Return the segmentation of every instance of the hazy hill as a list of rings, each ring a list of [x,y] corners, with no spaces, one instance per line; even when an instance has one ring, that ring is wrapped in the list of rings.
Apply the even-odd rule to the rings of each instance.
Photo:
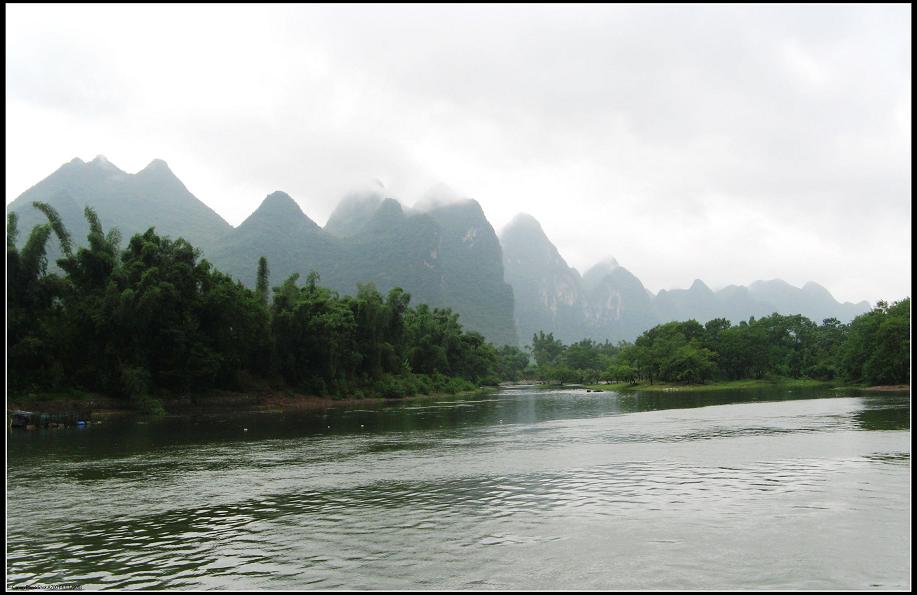
[[[776,312],[784,315],[801,314],[819,323],[825,318],[835,317],[845,323],[869,309],[868,302],[838,303],[824,287],[811,282],[799,289],[781,280],[758,281],[747,287],[732,285],[715,292],[698,279],[687,289],[662,290],[655,296],[643,286],[639,279],[612,259],[597,264],[581,277],[576,270],[568,266],[535,219],[528,215],[518,215],[502,232],[505,274],[514,291],[516,300],[515,317],[521,343],[529,343],[533,333],[543,329],[568,343],[586,337],[601,340],[632,340],[654,325],[667,321],[695,319],[702,323],[721,316],[735,323]]]
[[[820,323],[824,318],[833,317],[845,322],[869,309],[869,303],[864,301],[855,304],[847,302],[841,304],[835,300],[828,290],[814,282],[808,282],[801,288],[797,288],[779,279],[765,281],[756,281],[749,286],[749,293],[752,297],[773,307],[773,311],[788,314],[800,314]]]
[[[869,302],[851,303],[838,303],[825,287],[809,281],[801,289],[782,280],[776,279],[767,281],[755,281],[748,287],[731,285],[714,293],[698,279],[689,290],[661,290],[655,301],[656,311],[660,321],[694,319],[702,322],[719,317],[727,318],[735,323],[749,318],[765,316],[775,312],[786,315],[800,314],[820,324],[826,318],[833,317],[847,323],[858,315],[869,310]]]
[[[660,290],[653,303],[657,318],[664,321],[693,319],[706,321],[715,318],[727,316],[723,309],[723,303],[711,289],[698,278],[689,289]]]
[[[464,309],[463,318],[470,327],[476,329],[487,329],[487,335],[499,338],[499,343],[514,344],[518,341],[513,317],[514,307],[513,289],[505,280],[502,247],[494,230],[477,201],[468,198],[436,206],[427,212],[441,230],[440,242],[437,249],[443,273],[443,303],[454,303]]]
[[[335,208],[324,227],[325,231],[337,237],[350,237],[360,232],[373,216],[383,200],[383,195],[377,192],[367,192],[365,193],[357,193],[346,196]]]
[[[39,199],[57,208],[76,243],[84,243],[88,229],[82,209],[91,203],[106,228],[119,227],[125,239],[154,225],[160,235],[183,237],[199,248],[217,267],[253,287],[259,257],[266,255],[275,287],[293,273],[319,272],[322,284],[352,294],[358,283],[372,282],[384,293],[397,285],[412,294],[412,302],[454,308],[469,329],[476,330],[495,343],[530,343],[532,335],[542,329],[568,343],[587,337],[602,340],[632,340],[653,325],[671,320],[727,318],[735,323],[775,312],[803,315],[815,321],[834,316],[844,322],[869,309],[869,303],[838,303],[825,288],[811,281],[799,289],[781,280],[758,281],[747,287],[732,285],[715,292],[698,279],[687,289],[662,290],[654,296],[636,276],[612,259],[599,263],[583,275],[568,265],[533,216],[519,214],[497,237],[479,204],[442,185],[432,188],[411,211],[376,190],[345,196],[323,228],[310,219],[290,196],[282,192],[272,192],[244,222],[235,229],[187,190],[163,161],[157,159],[135,174],[128,174],[100,156],[88,163],[74,159],[22,194],[6,208],[19,214],[20,244],[25,242],[33,226],[46,220],[30,203]],[[49,243],[49,261],[59,257],[56,241]]]
[[[324,233],[321,228],[304,214],[296,202],[286,193],[277,191],[267,196],[256,210],[236,228],[227,233],[205,256],[219,269],[237,278],[250,287],[255,286],[258,258],[263,255],[267,258],[273,285],[280,285],[292,272],[299,272],[303,278],[312,270],[323,271],[336,261],[340,249],[336,239]]]
[[[375,195],[350,196],[341,203],[323,229],[307,218],[289,196],[279,192],[268,196],[259,208],[241,225],[225,237],[211,255],[214,264],[252,287],[255,279],[257,258],[261,255],[267,256],[273,284],[278,284],[292,273],[299,273],[303,278],[313,270],[319,273],[322,284],[344,293],[353,293],[359,283],[374,283],[382,293],[399,286],[412,294],[412,302],[452,308],[460,314],[463,324],[498,344],[516,342],[513,312],[512,290],[503,280],[501,249],[497,238],[476,201],[467,201],[438,207],[427,213],[407,212],[396,200]]]
[[[260,255],[268,258],[272,285],[278,285],[293,272],[304,278],[311,271],[319,272],[322,284],[346,293],[354,292],[358,283],[373,282],[383,292],[398,286],[412,294],[412,302],[454,308],[467,328],[478,331],[495,343],[516,343],[512,290],[503,280],[501,246],[476,201],[437,201],[424,213],[406,212],[398,202],[373,192],[351,195],[341,202],[323,229],[311,220],[288,194],[275,192],[266,197],[259,207],[235,229],[190,193],[164,162],[158,159],[136,174],[127,174],[101,156],[88,163],[76,158],[19,196],[6,210],[18,212],[21,244],[34,226],[46,220],[31,204],[34,200],[46,201],[57,209],[77,243],[85,242],[88,227],[83,216],[84,205],[92,204],[106,228],[119,227],[125,239],[154,225],[158,233],[175,238],[183,237],[199,248],[216,267],[253,287]],[[49,243],[49,261],[58,258],[57,242]]]
[[[633,340],[643,332],[658,323],[653,306],[653,299],[639,279],[613,259],[609,259],[594,266],[583,275],[583,282],[590,306],[587,324],[589,331],[586,336],[601,341],[607,339],[616,340]]]
[[[83,208],[88,204],[95,208],[104,227],[118,226],[125,239],[154,225],[158,233],[174,237],[184,237],[206,251],[233,228],[215,212],[194,196],[172,172],[164,161],[156,159],[136,174],[126,173],[100,155],[90,162],[74,159],[23,193],[7,206],[7,212],[16,211],[19,217],[20,242],[24,242],[33,226],[45,222],[45,216],[31,206],[33,201],[47,202],[57,209],[76,243],[85,243],[88,227],[83,216]]]
[[[566,342],[576,341],[584,337],[588,331],[586,323],[590,307],[582,286],[582,279],[577,271],[569,266],[545,234],[539,222],[529,215],[519,214],[502,230],[500,238],[503,248],[503,259],[505,279],[512,286],[515,298],[515,317],[519,339],[522,344],[530,344],[532,336],[539,331],[550,332],[556,337]]]
[[[386,292],[395,287],[401,287],[412,294],[412,303],[424,303],[434,306],[447,306],[442,290],[444,273],[438,254],[442,231],[432,218],[422,215],[408,214],[397,200],[387,198],[380,203],[372,216],[358,233],[343,243],[344,249],[340,259],[341,266],[335,268],[326,279],[330,285],[343,292],[352,292],[357,283],[373,282],[381,292]],[[464,320],[464,313],[456,301],[455,309],[461,313]]]

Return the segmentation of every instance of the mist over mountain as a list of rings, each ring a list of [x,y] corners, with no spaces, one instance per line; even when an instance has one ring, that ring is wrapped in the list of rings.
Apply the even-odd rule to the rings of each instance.
[[[623,338],[630,340],[655,325],[657,319],[653,307],[653,299],[642,283],[638,278],[612,258],[601,262],[589,269],[583,276],[583,283],[590,306],[587,327],[590,331],[585,336],[601,341],[608,339]]]
[[[756,281],[749,286],[749,295],[762,302],[770,304],[779,312],[789,312],[801,314],[820,323],[824,318],[833,317],[843,322],[847,322],[856,316],[868,310],[869,306],[868,302],[850,303],[838,303],[826,288],[812,281],[807,282],[802,288],[797,288],[779,279],[765,281]]]
[[[520,342],[528,345],[532,336],[539,331],[549,332],[567,342],[583,338],[588,330],[586,324],[590,307],[582,285],[580,274],[565,261],[547,237],[538,221],[526,214],[519,214],[502,230],[500,238],[502,244],[505,280],[512,286],[515,299],[515,319]]]
[[[726,317],[722,302],[712,290],[700,279],[696,279],[688,289],[660,290],[656,296],[653,304],[658,318],[662,320],[686,320],[691,318],[708,320],[719,317]],[[741,310],[737,310],[735,314],[738,318],[747,319]]]
[[[305,276],[311,271],[319,272],[322,284],[343,293],[354,293],[358,284],[373,282],[382,293],[398,286],[412,294],[412,303],[424,303],[436,307],[450,307],[460,314],[462,323],[498,345],[516,343],[512,290],[503,280],[501,248],[495,233],[476,201],[460,201],[433,208],[425,213],[407,212],[398,201],[374,193],[347,197],[333,213],[323,229],[310,220],[287,194],[277,192],[267,197],[259,208],[244,222],[221,240],[210,256],[216,266],[253,287],[255,281],[257,257],[264,255],[269,263],[272,283],[276,285],[293,273]]]
[[[442,185],[431,188],[412,210],[384,195],[381,188],[344,196],[323,228],[310,219],[287,193],[273,191],[248,218],[235,229],[191,193],[162,160],[157,159],[135,174],[127,174],[101,156],[87,163],[75,158],[21,195],[6,208],[19,216],[20,244],[25,242],[32,227],[47,220],[31,203],[43,200],[58,210],[76,245],[85,243],[88,226],[82,213],[86,204],[95,208],[105,228],[119,227],[125,239],[154,225],[159,234],[188,239],[219,269],[254,287],[258,257],[266,256],[275,287],[293,273],[319,272],[322,284],[344,293],[353,293],[358,283],[374,283],[381,292],[400,287],[412,294],[412,302],[454,308],[467,328],[478,331],[495,344],[529,344],[533,334],[543,330],[568,343],[588,337],[600,341],[632,340],[656,324],[673,320],[727,318],[733,323],[774,313],[801,314],[817,322],[830,317],[846,322],[869,309],[869,303],[838,303],[825,288],[811,281],[799,289],[779,279],[753,282],[749,287],[731,285],[714,292],[698,278],[689,288],[650,292],[634,274],[609,257],[581,274],[567,263],[534,217],[519,213],[497,236],[479,204]],[[49,262],[59,257],[57,242],[49,242]]]
[[[513,318],[514,305],[513,288],[505,281],[502,248],[497,235],[477,201],[469,199],[441,203],[427,211],[426,215],[433,219],[441,230],[440,242],[436,249],[442,267],[443,277],[441,287],[443,303],[463,304],[463,321],[472,329],[487,329],[485,336],[500,337],[501,342],[515,343],[518,339]]]
[[[324,227],[325,231],[336,237],[351,237],[360,231],[371,219],[384,198],[380,192],[371,191],[362,193],[355,193],[344,197],[331,214]]]
[[[736,324],[751,317],[761,317],[775,312],[786,315],[801,314],[819,323],[825,318],[834,317],[845,323],[869,309],[869,303],[838,303],[824,287],[811,281],[800,289],[780,280],[758,281],[747,287],[732,285],[715,292],[698,278],[688,289],[661,290],[655,296],[643,286],[638,278],[612,258],[604,260],[591,268],[583,275],[568,265],[534,218],[528,215],[519,215],[501,231],[506,279],[514,288],[516,321],[521,343],[528,344],[533,334],[541,329],[568,343],[584,338],[615,341],[625,340],[632,341],[644,331],[662,322],[693,319],[703,323],[715,318],[725,318]]]

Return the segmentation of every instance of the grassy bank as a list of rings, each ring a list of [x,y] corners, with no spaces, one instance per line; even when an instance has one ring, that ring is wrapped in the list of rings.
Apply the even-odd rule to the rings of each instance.
[[[835,390],[853,390],[874,393],[884,393],[888,392],[899,393],[910,393],[911,385],[893,385],[871,386],[861,385],[847,385],[836,387]]]
[[[628,392],[705,392],[716,391],[749,390],[772,388],[783,388],[790,389],[801,388],[834,387],[838,383],[830,381],[822,381],[807,379],[773,378],[772,379],[744,380],[713,382],[702,384],[691,384],[641,383],[633,384],[627,383],[587,385],[587,388],[594,390]]]
[[[129,407],[129,403],[120,399],[111,398],[97,393],[78,390],[68,390],[52,392],[7,393],[6,400],[7,411],[24,410],[28,411],[32,410],[53,413],[63,413],[79,411],[100,410],[110,409],[117,410]]]
[[[362,396],[335,398],[297,393],[285,390],[253,391],[246,392],[212,391],[205,393],[180,396],[174,395],[161,395],[134,400],[113,398],[95,393],[72,391],[49,393],[8,394],[6,404],[8,413],[19,410],[44,413],[55,415],[74,414],[86,419],[123,414],[172,414],[277,411],[294,411],[317,410],[340,406],[357,406],[379,404],[386,402],[441,398],[452,396],[473,396],[487,393],[495,388],[484,387],[460,391],[408,395],[396,398],[386,398],[378,396]]]

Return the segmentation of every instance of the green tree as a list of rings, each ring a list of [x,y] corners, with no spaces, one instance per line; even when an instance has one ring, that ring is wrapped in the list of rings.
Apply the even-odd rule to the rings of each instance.
[[[563,344],[560,340],[554,338],[553,333],[546,334],[540,330],[537,334],[533,335],[531,350],[534,358],[538,366],[548,366],[557,364],[564,352],[565,348]]]
[[[268,306],[269,296],[269,269],[266,257],[260,256],[258,263],[256,289],[256,293],[260,301],[264,306]]]

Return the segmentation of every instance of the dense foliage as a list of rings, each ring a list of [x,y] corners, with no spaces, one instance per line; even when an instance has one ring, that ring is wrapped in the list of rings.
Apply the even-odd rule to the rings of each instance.
[[[831,317],[818,324],[802,316],[771,315],[734,324],[718,318],[703,325],[693,320],[656,325],[631,343],[598,343],[588,338],[566,346],[551,333],[538,332],[531,340],[532,366],[528,354],[514,346],[493,347],[480,333],[466,331],[451,309],[409,305],[411,296],[396,286],[383,296],[372,284],[360,285],[352,297],[321,286],[318,274],[312,272],[302,284],[296,274],[270,289],[268,261],[263,257],[251,263],[258,276],[253,290],[214,269],[188,241],[157,236],[153,228],[132,237],[124,250],[117,229],[105,233],[93,208],[84,209],[89,231],[87,245],[76,248],[55,208],[36,202],[48,222],[35,226],[19,249],[17,213],[7,215],[7,291],[8,387],[15,391],[81,389],[140,400],[142,405],[150,395],[203,393],[210,389],[286,388],[336,396],[402,396],[419,393],[454,392],[500,381],[533,378],[563,382],[627,381],[632,382],[704,383],[713,380],[759,379],[772,376],[882,384],[910,382],[910,298],[888,305],[885,301],[846,325]],[[47,247],[53,236],[59,243],[58,273],[48,271]]]
[[[725,319],[714,319],[703,325],[693,320],[660,324],[642,334],[634,343],[600,344],[586,340],[567,346],[550,334],[538,333],[532,338],[532,351],[538,366],[536,375],[542,379],[564,382],[594,382],[600,380],[636,382],[703,383],[714,380],[761,379],[767,377],[803,378],[873,384],[905,384],[910,380],[910,297],[890,305],[880,301],[872,311],[859,316],[846,325],[833,318],[826,319],[819,325],[800,315],[788,316],[774,314],[734,325]]]
[[[372,284],[361,286],[353,297],[320,286],[318,274],[312,273],[301,286],[295,274],[269,292],[269,266],[264,257],[257,261],[257,285],[254,291],[213,268],[189,242],[159,237],[152,228],[133,237],[123,251],[117,231],[104,232],[95,212],[88,206],[84,212],[89,224],[88,246],[73,252],[69,235],[54,209],[38,202],[49,222],[35,227],[21,250],[17,249],[17,216],[8,215],[7,248],[8,384],[14,390],[50,390],[75,388],[140,399],[156,394],[200,393],[215,388],[281,387],[337,396],[402,396],[415,393],[452,392],[519,376],[528,359],[516,348],[495,348],[478,333],[465,331],[452,310],[409,305],[410,295],[397,287],[382,296]],[[57,261],[61,274],[48,271],[46,248],[52,236],[58,237],[63,257]]]

